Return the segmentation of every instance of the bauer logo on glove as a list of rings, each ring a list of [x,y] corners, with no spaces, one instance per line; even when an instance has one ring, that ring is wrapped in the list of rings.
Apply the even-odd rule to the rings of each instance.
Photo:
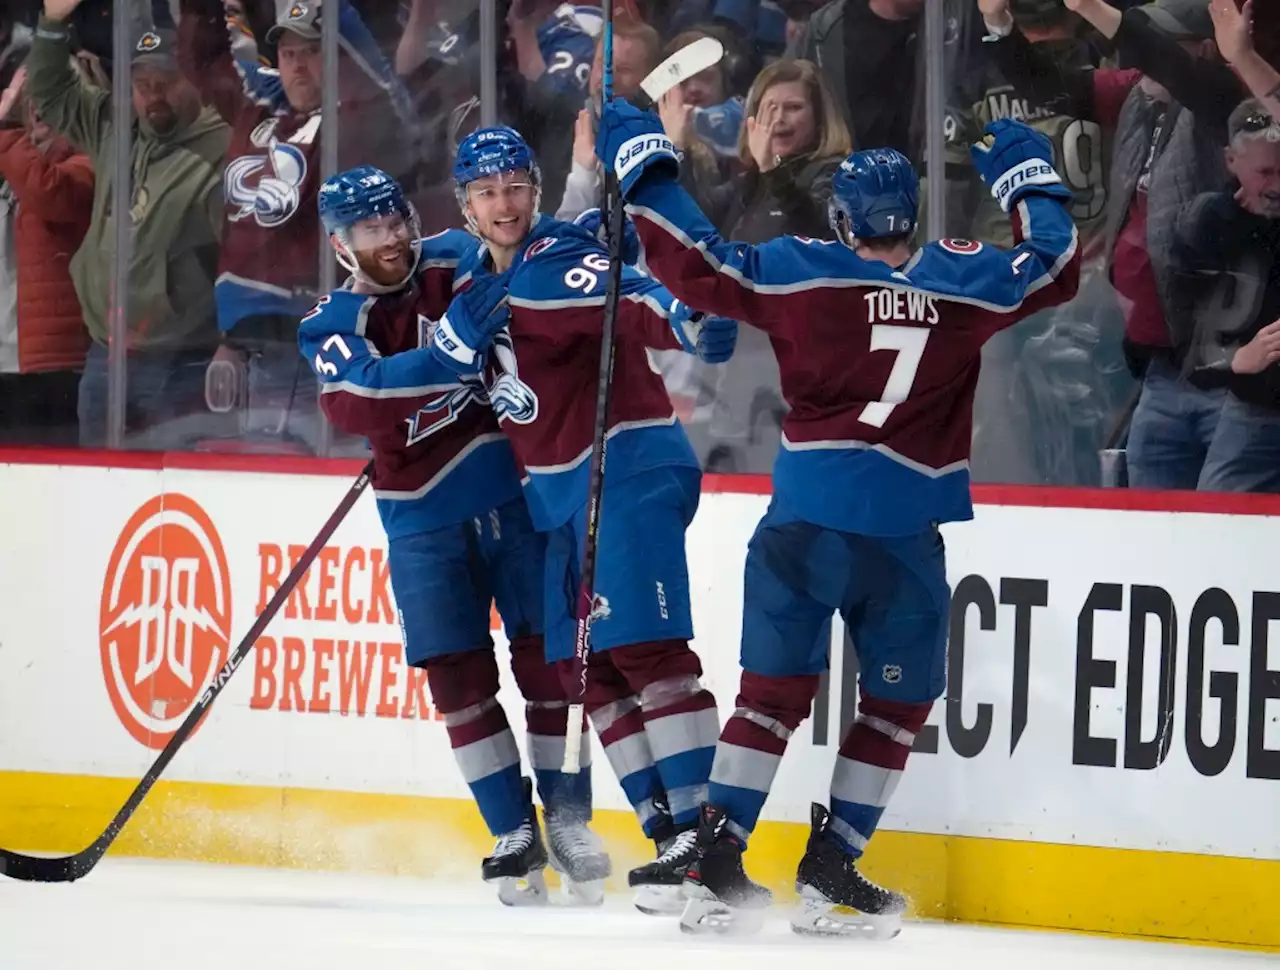
[[[972,155],[975,166],[1004,212],[1008,212],[1023,193],[1034,189],[1047,195],[1070,199],[1072,193],[1062,183],[1053,163],[1053,146],[1048,138],[1026,124],[1010,119],[1003,119],[987,124],[983,139],[973,145]]]
[[[627,175],[653,155],[666,155],[673,159],[676,158],[674,143],[664,134],[649,134],[634,137],[623,143],[616,156],[615,169],[619,180],[625,179]]]

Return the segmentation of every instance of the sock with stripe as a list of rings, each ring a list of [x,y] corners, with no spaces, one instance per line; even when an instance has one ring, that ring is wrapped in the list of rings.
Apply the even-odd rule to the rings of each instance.
[[[664,640],[614,647],[606,654],[639,700],[640,717],[671,818],[677,827],[690,826],[698,818],[700,806],[708,798],[708,785],[720,726],[714,696],[701,685],[702,664],[685,640]]]
[[[830,809],[832,818],[829,831],[854,858],[860,857],[873,834],[900,780],[916,736],[923,726],[933,703],[906,703],[871,697],[861,688],[858,714],[841,744],[832,775]]]
[[[519,749],[504,712],[497,699],[499,685],[498,670],[492,647],[430,658],[424,663],[434,706],[441,712],[455,759],[491,834],[496,837],[516,829],[525,821],[527,813],[524,796]]]
[[[801,722],[808,716],[819,682],[819,675],[767,676],[743,671],[735,710],[720,735],[710,779],[708,801],[726,811],[730,831],[745,845],[759,818],[790,738]]]

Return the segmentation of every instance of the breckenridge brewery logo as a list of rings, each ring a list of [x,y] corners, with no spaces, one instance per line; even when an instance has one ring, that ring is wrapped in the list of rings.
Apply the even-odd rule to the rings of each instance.
[[[105,683],[115,712],[132,737],[150,748],[161,750],[180,726],[228,656],[232,609],[229,573],[225,552],[213,523],[198,503],[182,494],[166,493],[151,499],[135,512],[123,529],[112,552],[104,579],[100,612],[100,648]]]

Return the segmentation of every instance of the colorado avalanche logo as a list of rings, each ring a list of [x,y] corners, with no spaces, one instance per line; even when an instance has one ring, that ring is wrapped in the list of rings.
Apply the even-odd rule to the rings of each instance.
[[[251,216],[263,228],[273,228],[284,224],[298,211],[300,204],[300,190],[307,177],[308,168],[305,156],[298,148],[290,144],[281,144],[273,137],[268,144],[266,156],[241,156],[227,165],[225,179],[225,193],[230,204],[237,209],[228,216],[234,222]],[[250,184],[256,175],[256,184]]]
[[[596,592],[593,596],[592,604],[588,619],[590,623],[611,618],[611,608],[608,598]]]
[[[499,421],[506,419],[518,424],[532,424],[537,418],[539,409],[537,396],[530,387],[519,379],[516,357],[509,332],[503,330],[496,335],[491,348],[490,361],[496,372],[496,377],[490,385],[488,391],[489,400]]]

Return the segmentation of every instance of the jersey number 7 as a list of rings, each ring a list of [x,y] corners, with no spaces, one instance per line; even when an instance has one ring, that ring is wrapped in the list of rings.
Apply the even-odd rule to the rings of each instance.
[[[910,393],[931,331],[925,328],[882,324],[876,324],[871,327],[870,351],[892,350],[897,353],[880,400],[866,404],[859,415],[860,421],[878,428],[883,427],[896,406],[906,400]]]

